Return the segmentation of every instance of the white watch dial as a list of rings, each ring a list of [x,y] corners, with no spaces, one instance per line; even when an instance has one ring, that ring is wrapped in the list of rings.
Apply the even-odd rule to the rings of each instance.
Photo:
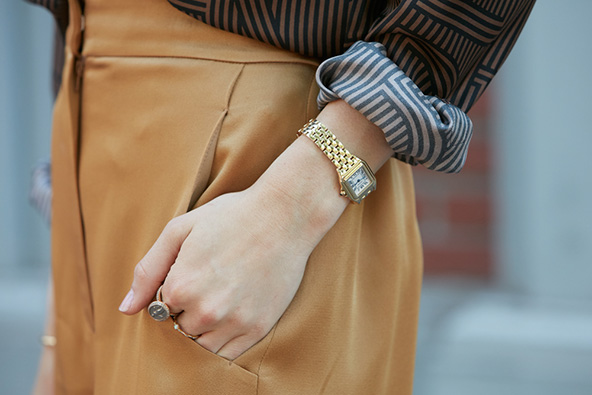
[[[365,189],[371,182],[370,178],[363,167],[361,167],[347,179],[347,182],[351,188],[351,189],[356,196],[360,196]]]

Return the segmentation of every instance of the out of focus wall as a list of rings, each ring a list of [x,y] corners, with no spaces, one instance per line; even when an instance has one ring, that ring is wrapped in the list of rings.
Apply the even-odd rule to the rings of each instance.
[[[592,32],[592,2],[581,0],[562,2],[538,0],[524,30],[507,62],[488,90],[491,101],[490,138],[491,183],[489,188],[492,205],[492,242],[493,260],[490,276],[485,282],[477,278],[451,279],[445,271],[426,277],[422,298],[415,395],[563,395],[592,395],[592,161],[589,157],[592,144],[591,107],[592,75],[589,70],[592,59],[592,48],[589,43]]]
[[[51,112],[50,57],[52,52],[53,20],[46,10],[27,4],[21,0],[0,0],[0,297],[3,302],[0,307],[0,394],[30,394],[41,347],[38,340],[43,328],[46,287],[49,268],[49,231],[39,215],[29,206],[28,197],[31,170],[38,160],[49,155]]]
[[[16,273],[34,272],[49,265],[48,232],[41,219],[28,204],[28,193],[31,171],[38,159],[49,156],[51,111],[50,56],[52,48],[53,21],[47,11],[27,4],[21,0],[2,0],[0,4],[0,280]]]
[[[448,174],[431,171],[421,166],[414,167],[413,171],[416,191],[417,214],[423,242],[425,274],[429,276],[445,275],[468,276],[481,279],[490,279],[495,271],[494,251],[492,174],[493,170],[492,159],[493,141],[491,91],[486,91],[468,113],[474,125],[474,130],[466,163],[461,172],[457,174]]]
[[[497,232],[498,270],[500,279],[504,285],[534,296],[552,296],[585,299],[592,302],[592,97],[592,46],[589,41],[592,36],[592,2],[585,0],[572,0],[565,2],[539,0],[508,64],[501,76],[498,87],[495,158],[496,170],[495,192],[498,216]]]

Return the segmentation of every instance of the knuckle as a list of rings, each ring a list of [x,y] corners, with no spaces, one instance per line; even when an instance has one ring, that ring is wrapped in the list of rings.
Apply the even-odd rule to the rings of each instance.
[[[136,265],[134,269],[134,278],[140,282],[144,282],[149,281],[151,277],[148,270],[146,266],[147,263],[144,258]]]
[[[200,322],[204,327],[208,327],[215,326],[219,321],[220,320],[218,314],[214,313],[216,312],[207,312],[200,315]]]
[[[259,321],[252,325],[251,334],[252,332],[253,337],[257,339],[257,341],[261,339],[266,336],[270,329],[268,325],[261,321]]]
[[[163,233],[171,234],[176,234],[180,229],[182,225],[182,217],[179,216],[172,219],[166,224]]]
[[[185,293],[182,286],[175,282],[171,284],[167,281],[166,285],[163,289],[163,298],[168,305],[175,306],[180,306],[184,304],[185,298]]]
[[[209,327],[214,326],[222,320],[223,316],[220,310],[212,307],[206,307],[202,308],[199,314],[199,320],[201,325],[205,327]]]

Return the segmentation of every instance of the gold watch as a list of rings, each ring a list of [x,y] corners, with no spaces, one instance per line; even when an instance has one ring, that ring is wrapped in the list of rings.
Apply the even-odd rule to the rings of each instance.
[[[341,195],[346,196],[354,202],[360,203],[368,194],[376,189],[376,179],[370,167],[365,161],[350,153],[329,129],[317,120],[311,120],[298,131],[298,136],[305,135],[313,141],[336,167],[341,187]]]

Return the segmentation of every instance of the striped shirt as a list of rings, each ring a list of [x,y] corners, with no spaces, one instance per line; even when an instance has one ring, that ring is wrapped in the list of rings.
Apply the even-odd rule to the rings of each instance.
[[[506,58],[520,33],[533,6],[534,0],[250,0],[168,0],[171,5],[202,22],[224,30],[249,37],[278,47],[323,60],[317,71],[317,81],[321,89],[318,99],[320,109],[333,100],[343,99],[383,130],[396,158],[412,164],[420,163],[430,169],[446,172],[458,172],[464,164],[473,126],[466,113],[482,93]],[[67,21],[67,0],[28,0],[44,5],[53,12],[62,31]]]

